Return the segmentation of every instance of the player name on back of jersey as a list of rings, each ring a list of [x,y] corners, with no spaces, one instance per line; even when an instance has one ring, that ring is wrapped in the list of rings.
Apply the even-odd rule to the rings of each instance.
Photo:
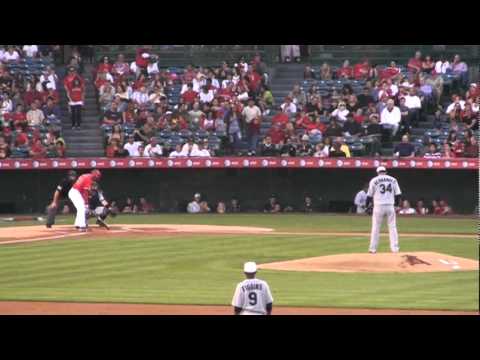
[[[394,178],[390,177],[383,176],[381,177],[377,177],[375,181],[374,180],[374,185],[376,185],[382,182],[392,182],[397,181]]]
[[[262,285],[261,283],[252,283],[242,286],[242,291],[249,291],[258,290],[262,291],[263,290]]]

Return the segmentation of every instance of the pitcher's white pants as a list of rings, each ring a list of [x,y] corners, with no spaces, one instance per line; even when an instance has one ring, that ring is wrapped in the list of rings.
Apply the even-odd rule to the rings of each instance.
[[[86,208],[85,201],[82,196],[80,192],[77,189],[71,188],[68,194],[69,197],[76,209],[76,214],[75,221],[74,225],[81,228],[85,228],[86,226]]]
[[[398,236],[396,224],[396,215],[395,210],[393,205],[374,205],[372,216],[372,224],[370,244],[369,251],[376,252],[379,242],[380,230],[383,220],[385,216],[387,217],[389,233],[390,243],[390,248],[392,252],[398,252],[399,250]]]

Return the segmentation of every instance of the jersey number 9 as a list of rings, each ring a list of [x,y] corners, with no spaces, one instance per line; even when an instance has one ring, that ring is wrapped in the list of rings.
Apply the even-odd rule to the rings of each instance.
[[[254,292],[250,292],[248,295],[249,300],[249,304],[253,306],[255,306],[257,303],[257,294]]]

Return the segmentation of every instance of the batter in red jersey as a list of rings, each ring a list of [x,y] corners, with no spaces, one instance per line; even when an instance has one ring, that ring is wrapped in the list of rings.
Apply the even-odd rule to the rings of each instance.
[[[85,232],[87,227],[86,218],[86,214],[88,207],[88,203],[89,195],[92,189],[93,182],[99,181],[101,175],[100,171],[95,169],[89,174],[85,174],[80,176],[74,184],[68,194],[69,197],[76,209],[76,216],[74,225],[79,229],[79,231]]]

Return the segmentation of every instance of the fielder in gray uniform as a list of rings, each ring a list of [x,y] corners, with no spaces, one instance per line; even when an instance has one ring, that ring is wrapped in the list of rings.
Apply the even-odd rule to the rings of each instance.
[[[390,248],[393,253],[399,252],[398,234],[396,224],[396,215],[394,206],[399,204],[401,191],[397,180],[393,177],[386,174],[387,170],[384,166],[379,166],[376,171],[378,175],[370,181],[367,196],[367,209],[373,201],[372,226],[369,253],[376,253],[379,241],[380,230],[384,217],[387,216],[390,242]]]
[[[235,315],[271,315],[273,304],[273,298],[268,284],[264,281],[256,278],[257,267],[255,262],[248,262],[244,264],[244,272],[247,279],[239,283],[236,288],[232,301],[232,305],[234,308]]]

